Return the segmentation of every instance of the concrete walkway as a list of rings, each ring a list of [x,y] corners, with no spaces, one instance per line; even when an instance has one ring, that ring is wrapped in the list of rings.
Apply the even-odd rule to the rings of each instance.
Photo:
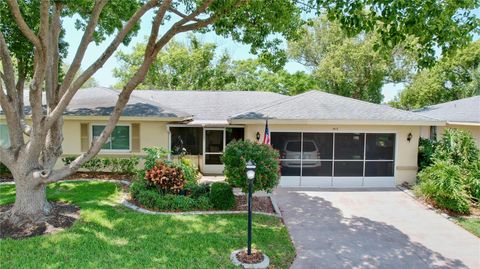
[[[401,268],[480,268],[480,239],[469,233],[460,227],[422,205],[406,194],[396,189],[378,191],[344,190],[336,190],[288,189],[284,188],[275,190],[274,194],[297,250],[297,257],[293,264],[292,268]]]

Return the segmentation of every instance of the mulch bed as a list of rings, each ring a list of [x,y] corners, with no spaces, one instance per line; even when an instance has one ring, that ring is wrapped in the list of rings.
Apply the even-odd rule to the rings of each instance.
[[[252,210],[258,212],[271,213],[275,213],[270,197],[262,196],[263,197],[258,197],[254,196],[252,199]],[[247,197],[249,196],[243,195],[240,195],[236,196],[236,201],[234,211],[246,211],[248,210],[248,206]]]
[[[256,197],[254,196],[252,200],[252,212],[261,212],[265,213],[276,214],[272,204],[270,197]],[[235,198],[236,199],[234,208],[228,211],[248,211],[247,196],[243,195],[236,195]],[[131,198],[127,201],[141,208],[153,211],[164,212],[187,212],[185,211],[173,211],[157,210],[145,207],[137,201]],[[214,208],[208,211],[216,211]],[[125,192],[129,190],[124,189]],[[127,188],[129,187],[124,187]]]
[[[76,220],[80,218],[80,209],[78,206],[61,202],[49,202],[52,206],[52,213],[40,222],[28,222],[21,225],[21,227],[14,226],[9,220],[4,218],[5,212],[9,210],[13,205],[8,205],[0,206],[0,239],[8,238],[15,239],[21,239],[36,236],[47,234],[52,234],[63,230],[72,226]]]
[[[261,262],[264,260],[264,256],[263,253],[262,253],[257,250],[252,250],[252,251],[251,255],[248,255],[246,250],[242,250],[244,251],[241,251],[236,254],[236,258],[241,262],[247,264],[256,264]]]
[[[128,180],[130,181],[132,177],[131,175],[115,173],[105,172],[78,172],[64,179],[67,180],[74,180],[93,179],[91,178],[106,180]],[[0,174],[0,182],[9,182],[13,181],[13,178],[11,174]]]

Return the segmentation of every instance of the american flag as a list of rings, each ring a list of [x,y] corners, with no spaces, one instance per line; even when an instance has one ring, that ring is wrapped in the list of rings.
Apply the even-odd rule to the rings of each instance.
[[[263,144],[267,144],[269,145],[271,144],[270,131],[269,133],[268,122],[268,118],[267,118],[265,126],[264,138],[263,139]]]

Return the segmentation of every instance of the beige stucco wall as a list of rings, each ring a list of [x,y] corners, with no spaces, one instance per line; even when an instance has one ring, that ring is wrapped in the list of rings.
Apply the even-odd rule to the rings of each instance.
[[[270,132],[287,131],[300,131],[323,132],[385,132],[396,133],[396,163],[395,172],[396,184],[400,184],[404,182],[414,183],[416,180],[417,165],[418,143],[420,132],[420,126],[376,126],[354,125],[286,125],[278,125],[270,124],[269,126]],[[245,128],[245,138],[255,141],[256,133],[260,132],[262,139],[264,132],[264,124],[258,125],[247,125]],[[410,142],[407,141],[407,137],[410,132],[412,134],[412,138]]]
[[[159,147],[168,148],[168,140],[169,138],[167,126],[166,122],[152,121],[144,121],[120,120],[117,124],[126,124],[139,123],[140,129],[140,148],[156,146]],[[63,149],[64,155],[78,155],[82,153],[81,150],[80,125],[82,123],[97,124],[106,124],[107,121],[103,120],[70,120],[66,119],[64,122],[64,136]],[[142,152],[136,153],[120,151],[119,152],[111,151],[101,151],[97,156],[112,156],[119,157],[135,155],[142,155]],[[55,166],[59,167],[63,165],[60,159]],[[88,131],[91,132],[91,126]]]
[[[397,134],[396,144],[396,165],[395,170],[396,184],[400,184],[406,182],[414,183],[416,179],[418,140],[422,128],[422,136],[425,135],[424,129],[429,127],[411,126],[391,126],[355,125],[314,125],[270,124],[270,132],[283,131],[301,131],[324,132],[389,132]],[[120,120],[118,124],[123,124],[140,123],[140,140],[141,148],[145,147],[158,146],[168,149],[169,134],[166,122],[154,121],[136,121]],[[80,146],[80,124],[88,122],[101,124],[107,122],[99,120],[72,120],[66,119],[64,123],[64,140],[63,145],[64,155],[77,155],[81,153]],[[255,141],[257,131],[263,138],[264,127],[264,123],[259,124],[249,124],[245,125],[245,138]],[[100,152],[99,156],[128,156],[132,154],[128,152]],[[203,160],[201,156],[186,156],[201,168],[203,165]],[[478,140],[480,133],[479,127],[472,129]],[[412,133],[411,143],[406,140],[409,133]],[[60,160],[58,166],[62,165]]]
[[[480,148],[480,126],[466,125],[447,124],[447,126],[438,126],[437,129],[437,139],[441,137],[445,131],[446,128],[455,128],[463,130],[468,132],[472,135],[476,142],[476,146]],[[421,137],[424,138],[430,138],[430,127],[428,126],[424,126],[422,127],[421,128]]]

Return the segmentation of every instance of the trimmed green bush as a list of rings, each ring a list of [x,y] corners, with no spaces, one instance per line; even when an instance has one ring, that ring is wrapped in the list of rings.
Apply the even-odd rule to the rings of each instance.
[[[235,203],[235,196],[234,196],[232,187],[228,184],[223,182],[216,182],[211,185],[210,190],[210,200],[214,208],[222,210],[228,210],[234,207]]]
[[[437,161],[436,163],[426,168],[418,174],[420,181],[418,187],[421,193],[424,197],[433,201],[437,207],[460,213],[469,213],[470,208],[469,197],[464,184],[465,176],[462,172],[461,168],[458,166],[445,161]]]
[[[192,185],[188,187],[188,189],[190,192],[190,196],[193,198],[199,198],[203,196],[208,196],[210,192],[210,185],[206,183],[201,183],[203,184],[192,184]]]
[[[226,177],[226,181],[232,185],[242,188],[242,192],[246,192],[248,187],[245,168],[247,160],[251,160],[254,161],[256,165],[256,176],[253,187],[254,191],[271,191],[278,185],[280,176],[279,155],[278,151],[274,150],[270,145],[256,143],[248,140],[234,141],[228,144],[222,157],[222,160],[225,166],[224,173]]]
[[[93,158],[81,166],[91,172],[108,171],[113,173],[117,173],[126,174],[132,175],[136,173],[139,162],[139,158],[135,156],[132,156],[127,158],[97,157]],[[75,161],[76,156],[69,156],[62,158],[64,165],[69,165],[74,159]]]

